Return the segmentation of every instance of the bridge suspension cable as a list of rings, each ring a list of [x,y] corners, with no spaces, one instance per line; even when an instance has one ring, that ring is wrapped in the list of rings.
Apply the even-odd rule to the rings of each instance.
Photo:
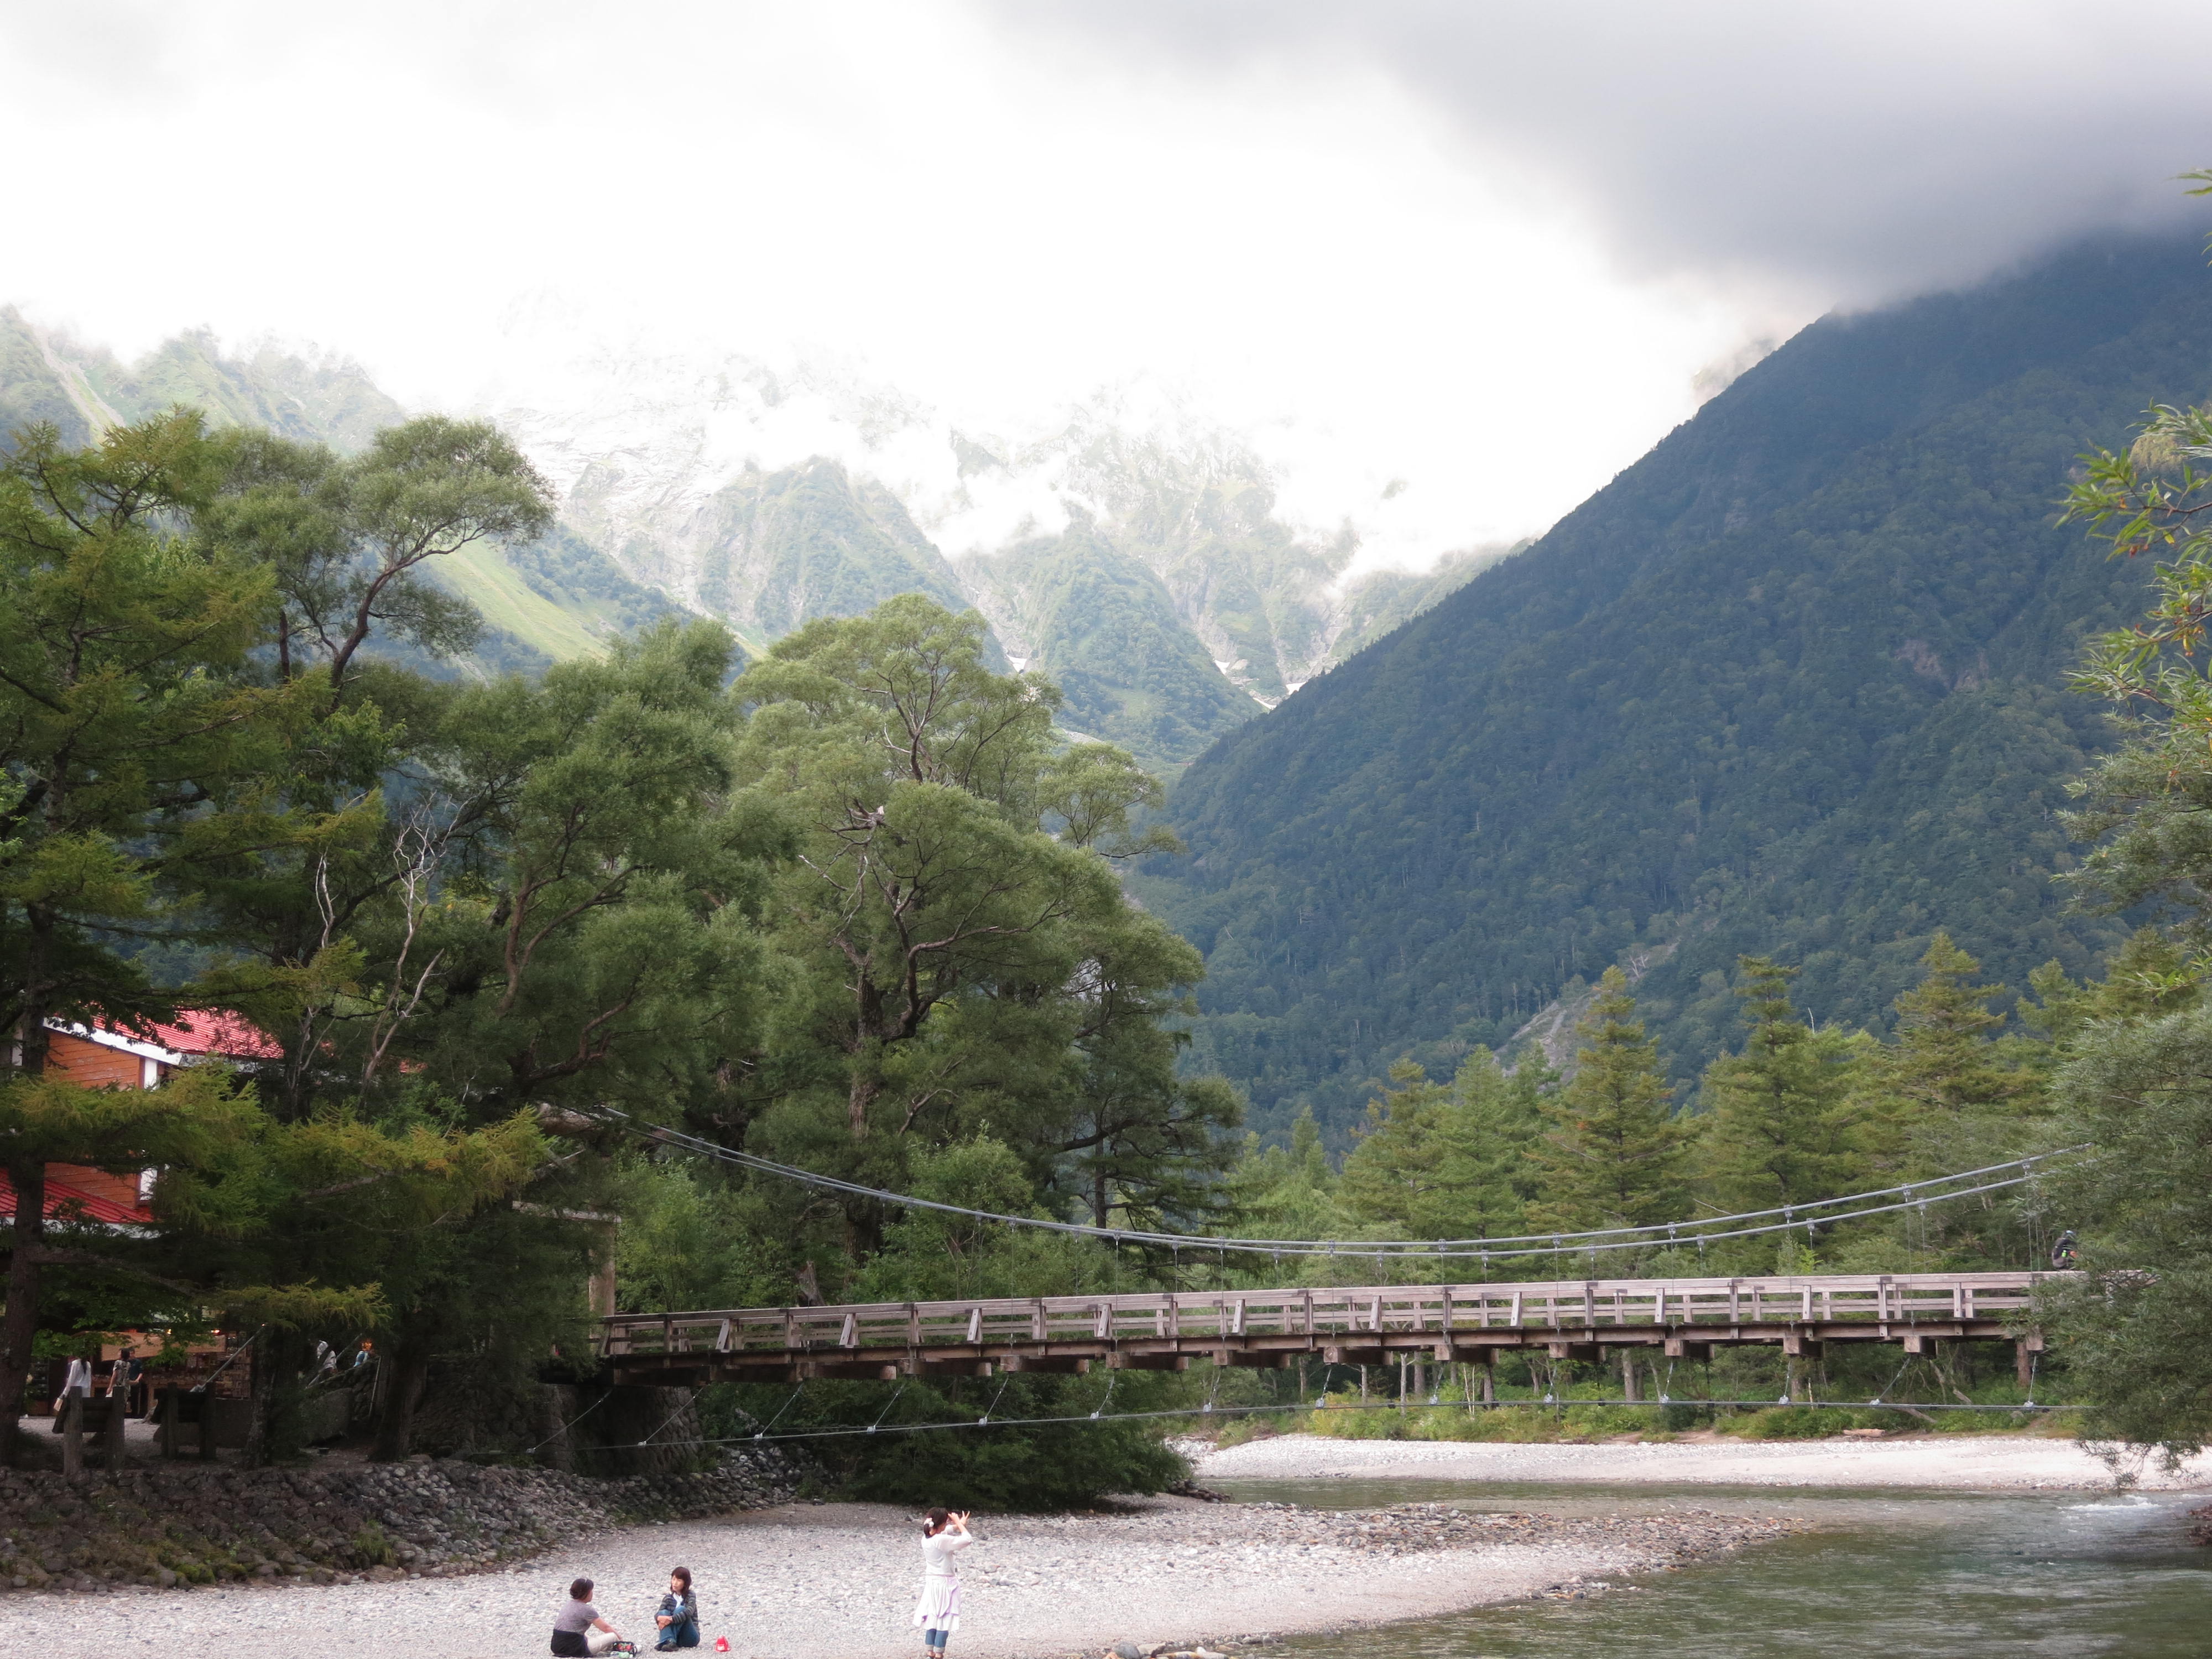
[[[645,1122],[611,1106],[587,1108],[586,1115],[642,1139],[800,1184],[905,1208],[957,1215],[1006,1225],[1158,1248],[1270,1255],[1344,1255],[1376,1258],[1453,1257],[1506,1258],[1688,1245],[1835,1224],[2005,1189],[2033,1182],[2041,1164],[2087,1150],[2082,1144],[1961,1172],[1830,1199],[1685,1221],[1581,1231],[1438,1240],[1327,1240],[1256,1239],[1109,1227],[986,1211],[879,1188],[783,1164],[665,1127]]]

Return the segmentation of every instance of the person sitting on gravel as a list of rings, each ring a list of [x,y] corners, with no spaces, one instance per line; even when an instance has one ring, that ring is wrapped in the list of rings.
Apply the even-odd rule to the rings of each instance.
[[[923,1631],[927,1659],[943,1659],[949,1636],[958,1628],[961,1586],[952,1556],[975,1541],[966,1529],[969,1514],[933,1508],[924,1518],[922,1547],[925,1561],[924,1587],[912,1618],[912,1624]]]
[[[692,1574],[687,1567],[676,1566],[671,1571],[668,1591],[662,1599],[654,1620],[660,1632],[656,1650],[665,1651],[699,1646],[701,1639],[697,1601],[692,1587]]]
[[[635,1653],[635,1648],[622,1644],[618,1631],[592,1606],[593,1581],[580,1577],[571,1583],[568,1599],[557,1613],[551,1637],[550,1653],[562,1659],[586,1659],[619,1650]]]

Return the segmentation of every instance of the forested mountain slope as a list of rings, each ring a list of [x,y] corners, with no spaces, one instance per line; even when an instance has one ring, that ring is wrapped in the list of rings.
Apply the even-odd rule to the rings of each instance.
[[[1025,666],[1051,677],[1066,696],[1060,719],[1066,728],[1132,747],[1161,769],[1205,748],[1212,739],[1260,711],[1252,699],[1224,678],[1200,641],[1182,622],[1165,586],[1150,568],[1123,553],[1087,519],[1079,519],[1057,537],[1030,538],[998,554],[964,561],[960,571],[972,596],[1006,649]]]
[[[2143,572],[2102,561],[2078,529],[2051,522],[2074,456],[2095,441],[2115,442],[2150,402],[2199,398],[2212,386],[2212,280],[2193,240],[2085,250],[1978,289],[1817,324],[1753,370],[1541,539],[1213,747],[1187,771],[1169,805],[1190,857],[1153,861],[1139,890],[1208,954],[1197,1055],[1251,1090],[1260,1124],[1278,1127],[1307,1098],[1340,1133],[1372,1079],[1403,1052],[1442,1063],[1472,1043],[1504,1043],[1545,1001],[1620,959],[1650,963],[1638,994],[1683,1079],[1736,1034],[1724,975],[1745,951],[1803,965],[1798,1001],[1820,1020],[1879,1023],[1939,926],[2011,984],[2054,956],[2077,974],[2116,936],[2112,921],[2069,914],[2047,877],[2069,854],[2051,811],[2089,749],[2109,740],[2100,708],[2062,688],[2084,634],[2115,624],[2135,605]]]

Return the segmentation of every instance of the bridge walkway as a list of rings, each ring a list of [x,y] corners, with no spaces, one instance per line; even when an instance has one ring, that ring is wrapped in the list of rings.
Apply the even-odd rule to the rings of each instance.
[[[1941,1340],[2010,1340],[2023,1378],[2043,1340],[2031,1322],[2035,1289],[2060,1273],[1996,1273],[1587,1280],[1255,1290],[767,1308],[659,1314],[616,1313],[599,1322],[598,1350],[620,1382],[690,1386],[714,1382],[993,1375],[1006,1372],[1086,1372],[1094,1368],[1184,1370],[1195,1360],[1226,1366],[1291,1368],[1302,1360],[1374,1365],[1407,1359],[1490,1366],[1500,1352],[1541,1350],[1558,1360],[1598,1360],[1609,1350],[1660,1349],[1668,1358],[1703,1360],[1717,1347],[1768,1344],[1791,1356],[1817,1356],[1826,1343],[1893,1343],[1914,1354]]]

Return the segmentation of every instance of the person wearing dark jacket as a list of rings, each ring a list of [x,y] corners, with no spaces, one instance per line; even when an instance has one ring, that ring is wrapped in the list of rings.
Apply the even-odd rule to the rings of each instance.
[[[668,1592],[662,1598],[654,1622],[660,1631],[656,1650],[665,1651],[699,1646],[701,1639],[697,1601],[692,1587],[692,1573],[684,1566],[672,1568]]]

